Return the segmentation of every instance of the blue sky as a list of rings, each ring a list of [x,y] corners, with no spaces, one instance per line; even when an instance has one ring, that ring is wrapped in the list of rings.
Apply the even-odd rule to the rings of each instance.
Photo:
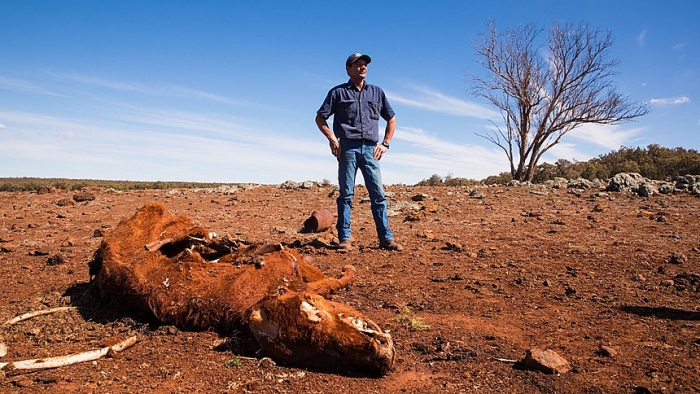
[[[509,170],[507,159],[500,149],[479,136],[501,119],[494,107],[470,93],[471,75],[485,72],[477,63],[472,43],[493,19],[499,29],[532,22],[545,29],[555,21],[581,21],[612,32],[615,42],[609,54],[620,61],[614,81],[618,91],[636,102],[648,104],[652,112],[634,122],[605,127],[582,127],[571,132],[544,157],[548,163],[560,158],[583,161],[621,148],[654,145],[700,150],[700,2],[694,0],[574,1],[301,1],[72,1],[0,0],[0,177],[27,177],[167,181],[282,183],[286,180],[336,180],[336,163],[313,119],[329,88],[348,80],[343,61],[356,50],[372,56],[367,82],[383,87],[397,114],[397,129],[389,152],[382,160],[383,182],[413,184],[434,174],[479,179]]]

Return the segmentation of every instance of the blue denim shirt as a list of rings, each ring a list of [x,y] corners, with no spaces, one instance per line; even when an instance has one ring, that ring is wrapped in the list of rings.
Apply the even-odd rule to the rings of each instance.
[[[331,89],[317,113],[327,119],[332,115],[334,116],[333,125],[333,131],[336,137],[341,140],[367,140],[375,143],[379,142],[378,121],[381,116],[386,122],[395,116],[394,112],[389,103],[383,90],[377,86],[365,83],[361,92],[350,80]]]

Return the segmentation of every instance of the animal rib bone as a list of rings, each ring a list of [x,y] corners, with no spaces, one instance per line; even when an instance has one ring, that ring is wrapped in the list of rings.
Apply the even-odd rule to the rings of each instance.
[[[4,363],[0,363],[0,370],[17,370],[26,371],[44,369],[56,368],[99,359],[105,356],[120,352],[134,345],[137,341],[137,336],[132,336],[114,345],[95,350],[70,355],[37,359],[33,359]]]
[[[34,317],[42,315],[51,314],[57,312],[76,309],[76,307],[59,307],[55,308],[30,312],[17,316],[5,322],[2,326],[9,326],[25,320],[28,320]]]

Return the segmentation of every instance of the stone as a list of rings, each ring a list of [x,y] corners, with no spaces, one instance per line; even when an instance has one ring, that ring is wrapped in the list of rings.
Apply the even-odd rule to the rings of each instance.
[[[618,173],[611,178],[607,187],[606,191],[620,192],[629,191],[636,192],[639,187],[646,179],[637,173]]]
[[[46,264],[49,266],[56,266],[65,264],[66,262],[64,258],[61,254],[56,254],[48,258]]]
[[[568,372],[571,370],[571,366],[569,362],[554,351],[549,349],[542,350],[542,349],[533,348],[527,351],[525,356],[521,361],[522,364],[529,369],[536,370],[549,374],[563,374]]]
[[[614,348],[605,345],[601,345],[599,348],[598,353],[603,356],[613,358],[617,356],[618,355],[618,351]]]
[[[421,193],[413,196],[411,198],[412,201],[417,202],[423,201],[427,199],[428,199],[429,196],[426,194]]]
[[[672,253],[670,257],[669,258],[669,263],[678,265],[683,263],[686,262],[687,258],[686,256],[682,254]]]
[[[87,192],[78,192],[80,193],[76,193],[73,197],[73,200],[77,202],[82,202],[91,201],[95,200],[95,196],[93,193]]]
[[[58,200],[56,204],[59,206],[70,206],[74,205],[73,201],[67,198],[63,198],[59,200]]]
[[[668,279],[666,280],[661,281],[660,285],[666,287],[673,287],[675,284],[674,280]]]
[[[583,178],[578,177],[580,178],[578,178],[574,180],[569,180],[567,186],[568,188],[581,189],[588,189],[592,188],[592,182],[584,178]]]
[[[0,252],[6,253],[10,253],[15,251],[16,249],[17,248],[15,244],[11,243],[4,243],[0,244]]]
[[[638,186],[637,190],[637,194],[642,197],[650,197],[654,195],[659,193],[657,187],[655,187],[653,183],[649,182],[643,182]]]

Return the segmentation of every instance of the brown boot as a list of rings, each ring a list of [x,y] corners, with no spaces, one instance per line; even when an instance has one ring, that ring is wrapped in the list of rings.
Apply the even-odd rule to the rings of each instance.
[[[391,240],[387,240],[383,241],[380,242],[380,249],[383,249],[393,251],[402,251],[403,247],[392,239]]]
[[[340,242],[337,248],[338,251],[343,252],[347,252],[351,250],[352,249],[352,245],[350,240],[345,240]]]

